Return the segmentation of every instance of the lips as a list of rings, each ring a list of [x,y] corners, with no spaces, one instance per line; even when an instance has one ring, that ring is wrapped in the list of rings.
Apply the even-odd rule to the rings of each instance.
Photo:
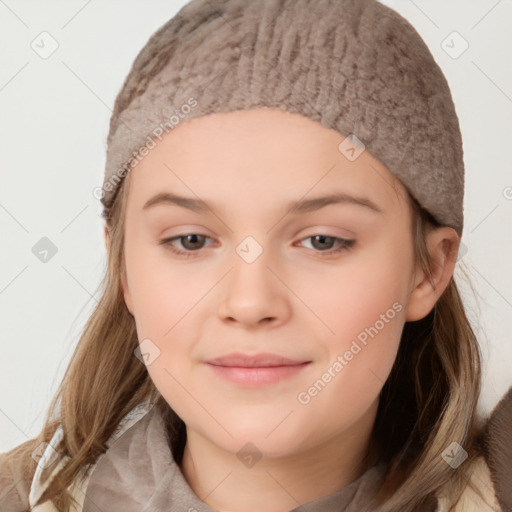
[[[287,358],[276,354],[268,353],[261,353],[253,355],[248,355],[240,353],[233,353],[219,357],[206,361],[208,363],[217,366],[231,367],[250,368],[282,367],[285,366],[295,366],[310,362],[306,360],[299,360]]]
[[[276,354],[266,353],[262,353],[254,355],[249,355],[238,353],[234,353],[206,361],[207,365],[213,370],[215,374],[225,380],[242,387],[257,387],[273,385],[300,374],[311,362],[306,360],[299,360],[287,358]]]

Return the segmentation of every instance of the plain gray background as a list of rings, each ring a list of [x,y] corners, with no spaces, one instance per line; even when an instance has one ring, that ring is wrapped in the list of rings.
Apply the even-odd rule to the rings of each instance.
[[[0,0],[0,156],[1,176],[0,201],[0,453],[36,435],[42,426],[43,416],[59,384],[84,325],[98,299],[97,288],[106,260],[99,203],[91,191],[102,183],[109,120],[115,98],[134,59],[151,34],[176,13],[186,1],[34,1]],[[488,413],[512,384],[512,258],[512,162],[511,154],[512,112],[511,33],[512,7],[510,0],[385,0],[387,4],[409,20],[425,40],[449,81],[461,124],[466,172],[464,247],[456,273],[457,279],[463,269],[469,274],[475,291],[460,281],[468,313],[479,338],[485,362],[480,408]],[[51,240],[58,252],[43,264],[32,251],[44,236]],[[59,46],[49,57],[40,53],[52,50],[52,44]]]

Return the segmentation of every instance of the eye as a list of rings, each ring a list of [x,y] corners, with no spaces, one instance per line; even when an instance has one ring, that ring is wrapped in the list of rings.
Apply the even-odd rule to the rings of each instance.
[[[195,257],[195,253],[199,252],[203,247],[206,240],[211,238],[205,235],[194,233],[179,235],[171,238],[163,240],[159,243],[172,252],[181,256],[188,257]],[[310,236],[303,239],[299,242],[302,242],[309,239],[313,240],[312,248],[321,250],[314,250],[327,256],[349,250],[353,247],[356,241],[352,239],[346,239],[319,234]],[[175,240],[180,242],[185,250],[177,249],[174,244]],[[333,245],[338,247],[331,249]]]
[[[196,255],[192,254],[197,251],[203,247],[197,247],[200,246],[204,240],[210,238],[205,235],[192,233],[190,234],[180,235],[175,237],[163,240],[159,242],[172,252],[187,257],[192,257]],[[184,251],[176,248],[173,244],[175,240],[187,240],[183,243],[183,247],[187,250]]]
[[[328,255],[341,252],[352,248],[355,243],[355,240],[351,239],[352,240],[320,234],[318,235],[314,235],[304,238],[301,242],[309,239],[313,240],[312,246],[315,248],[323,249],[315,252],[320,252],[324,254]],[[329,249],[331,248],[334,242],[337,242],[337,248],[333,249]]]

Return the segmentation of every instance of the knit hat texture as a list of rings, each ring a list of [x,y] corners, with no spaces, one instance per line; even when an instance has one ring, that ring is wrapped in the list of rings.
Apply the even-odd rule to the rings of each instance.
[[[421,205],[440,223],[454,228],[461,237],[463,228],[464,169],[462,142],[458,118],[447,81],[424,41],[410,23],[395,11],[375,0],[192,0],[152,35],[136,58],[116,100],[107,141],[107,157],[104,181],[99,194],[106,218],[123,178],[165,135],[184,122],[213,113],[268,107],[303,115],[345,136],[343,148],[364,149],[384,164],[405,186]]]

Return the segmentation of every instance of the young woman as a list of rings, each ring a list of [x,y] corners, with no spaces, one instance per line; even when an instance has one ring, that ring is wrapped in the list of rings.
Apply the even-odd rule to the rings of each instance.
[[[118,96],[110,126],[105,180],[97,195],[103,203],[108,264],[101,299],[87,325],[39,436],[6,454],[2,463],[4,511],[69,511],[162,510],[243,511],[482,511],[499,510],[483,452],[483,420],[475,413],[480,389],[480,352],[453,277],[463,225],[464,172],[460,131],[448,84],[419,35],[403,17],[374,0],[228,0],[221,2],[192,1],[153,35],[138,56]],[[31,453],[45,450],[36,463]]]

